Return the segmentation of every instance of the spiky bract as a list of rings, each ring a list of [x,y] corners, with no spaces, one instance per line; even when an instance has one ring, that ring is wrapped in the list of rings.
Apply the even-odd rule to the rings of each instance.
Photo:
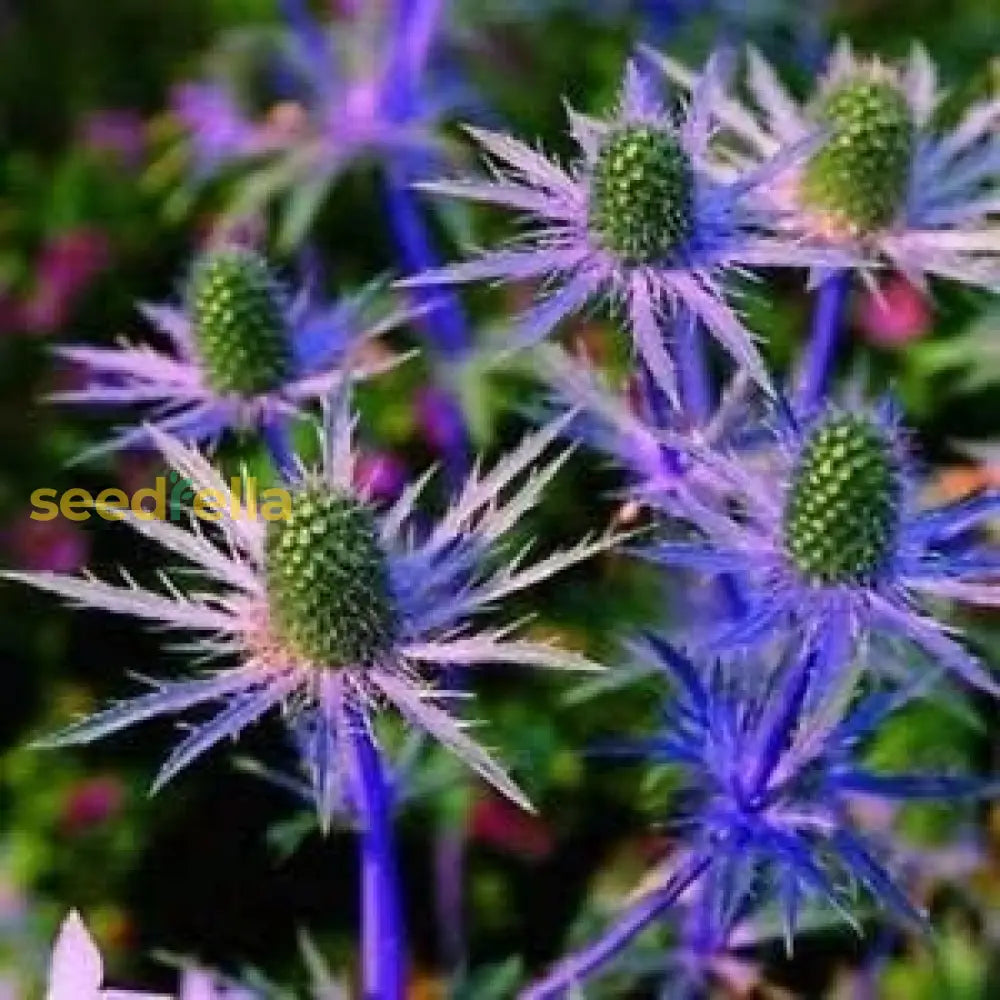
[[[760,397],[748,392],[746,379],[737,379],[724,393],[718,410],[701,429],[647,424],[630,412],[581,365],[553,355],[549,368],[565,402],[577,408],[577,419],[590,441],[619,460],[636,477],[635,496],[661,512],[666,538],[640,550],[648,559],[720,578],[732,597],[726,613],[699,633],[699,641],[727,654],[773,643],[777,637],[819,634],[841,650],[844,664],[857,654],[876,672],[897,677],[913,670],[914,660],[897,641],[872,656],[873,647],[890,636],[906,640],[974,686],[1000,697],[1000,684],[956,638],[950,624],[931,613],[930,601],[938,597],[987,607],[1000,605],[1000,555],[979,530],[1000,512],[1000,494],[992,490],[954,503],[923,505],[928,494],[917,474],[896,404],[888,397],[871,406],[857,399],[845,410],[832,406],[807,414],[785,401],[762,412]]]
[[[379,510],[357,491],[348,383],[343,383],[321,438],[322,468],[307,472],[296,457],[297,477],[288,484],[290,517],[265,523],[248,515],[222,477],[202,455],[151,427],[149,434],[170,465],[198,491],[210,490],[222,498],[210,533],[192,513],[190,530],[171,522],[125,517],[136,531],[191,562],[204,581],[189,591],[164,574],[165,589],[143,589],[126,576],[123,584],[51,573],[2,574],[88,606],[152,621],[159,627],[198,633],[199,664],[209,672],[192,678],[152,681],[153,690],[114,705],[68,727],[53,740],[59,745],[88,743],[157,716],[174,716],[211,705],[215,710],[190,727],[157,776],[157,789],[221,741],[233,738],[273,710],[280,710],[295,739],[322,824],[328,825],[335,810],[352,805],[342,790],[353,766],[345,760],[360,726],[375,738],[370,716],[379,709],[394,706],[407,722],[434,737],[515,802],[528,807],[527,799],[506,773],[466,732],[467,722],[454,714],[455,693],[441,684],[442,670],[490,662],[587,671],[600,669],[584,655],[517,636],[501,620],[493,630],[476,629],[475,618],[486,609],[495,612],[506,598],[615,543],[614,533],[532,560],[522,551],[512,562],[502,559],[502,539],[536,503],[567,455],[541,459],[569,422],[560,418],[532,435],[486,472],[477,465],[437,521],[417,516],[416,505],[430,476],[406,489],[388,510]]]
[[[793,231],[845,254],[844,268],[863,272],[869,279],[887,265],[919,286],[927,274],[996,291],[1000,284],[1000,100],[994,94],[967,107],[950,127],[943,127],[938,112],[947,90],[940,86],[936,67],[922,46],[914,43],[908,59],[896,65],[856,55],[850,43],[843,38],[832,51],[827,69],[814,94],[803,103],[783,85],[776,71],[757,50],[749,48],[745,92],[718,100],[718,170],[726,176],[767,161],[811,133],[822,141],[818,150],[771,185],[770,196]],[[648,50],[646,54],[674,81],[696,94],[705,80],[668,56]],[[826,272],[816,268],[814,280]]]
[[[770,376],[752,337],[727,301],[726,276],[745,267],[839,266],[839,255],[786,234],[784,219],[764,196],[768,186],[811,150],[809,142],[795,144],[773,160],[724,181],[708,162],[709,143],[715,128],[715,101],[722,61],[713,57],[705,68],[706,83],[678,121],[648,76],[634,61],[626,65],[618,110],[602,120],[570,112],[571,133],[581,152],[580,162],[568,170],[513,137],[476,128],[468,131],[491,157],[491,179],[446,180],[420,186],[439,195],[495,204],[520,212],[529,225],[514,244],[485,252],[480,258],[432,270],[402,282],[410,288],[481,280],[520,281],[537,278],[545,293],[523,316],[511,336],[517,346],[540,342],[562,321],[598,298],[625,306],[636,349],[664,394],[677,399],[679,390],[670,321],[692,315],[760,385],[770,390]]]

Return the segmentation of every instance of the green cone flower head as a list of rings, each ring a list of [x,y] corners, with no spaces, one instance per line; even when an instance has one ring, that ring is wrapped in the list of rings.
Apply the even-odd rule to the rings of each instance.
[[[807,438],[794,471],[784,515],[784,541],[788,557],[807,582],[819,585],[861,583],[871,580],[886,563],[897,534],[901,486],[899,472],[892,445],[884,430],[862,415],[838,414],[825,419]]]
[[[689,238],[693,228],[694,176],[690,160],[675,134],[664,126],[631,124],[612,132],[599,151],[592,173],[589,196],[589,226],[603,247],[626,262],[648,263],[669,257]]]
[[[323,666],[373,665],[391,646],[397,634],[397,616],[390,590],[389,573],[373,513],[364,504],[348,494],[325,487],[309,487],[292,495],[289,517],[268,522],[265,548],[267,588],[272,628],[299,656]]]
[[[264,259],[248,249],[230,247],[207,252],[194,266],[189,291],[189,303],[194,339],[210,385],[217,392],[251,396],[275,390],[288,378],[292,368],[292,354],[285,312],[285,294]]]
[[[833,86],[821,100],[816,118],[831,131],[829,139],[805,167],[802,183],[802,198],[812,207],[830,215],[835,223],[861,235],[886,227],[895,219],[905,201],[915,146],[915,128],[912,110],[904,93],[888,73],[861,72]]]

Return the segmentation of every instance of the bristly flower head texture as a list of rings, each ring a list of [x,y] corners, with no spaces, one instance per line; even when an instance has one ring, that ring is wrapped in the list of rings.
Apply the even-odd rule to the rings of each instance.
[[[345,386],[324,433],[324,462],[321,472],[300,472],[281,517],[264,521],[246,516],[215,469],[198,453],[152,427],[147,431],[170,465],[197,490],[213,490],[221,502],[211,538],[193,515],[189,531],[167,522],[128,517],[135,530],[189,561],[216,588],[183,590],[164,573],[162,592],[141,587],[124,573],[124,585],[46,573],[11,573],[6,576],[61,595],[76,605],[136,616],[166,628],[205,633],[202,651],[225,662],[204,677],[153,682],[155,691],[123,702],[75,724],[53,739],[56,744],[84,744],[156,716],[179,715],[198,706],[223,705],[209,720],[193,726],[165,763],[155,783],[158,788],[205,752],[278,708],[284,713],[302,748],[323,823],[343,798],[345,746],[353,726],[370,727],[371,712],[390,704],[415,726],[436,737],[505,794],[525,805],[525,798],[500,767],[464,731],[466,724],[447,710],[454,693],[435,684],[440,667],[492,663],[589,670],[597,666],[579,654],[512,636],[512,625],[474,631],[473,618],[506,598],[615,543],[610,535],[529,563],[525,553],[504,560],[497,545],[536,502],[567,454],[540,465],[540,456],[561,433],[565,420],[555,422],[530,437],[485,475],[475,469],[439,521],[420,531],[414,523],[414,505],[430,476],[425,476],[382,512],[355,491],[352,425]]]
[[[720,86],[720,59],[711,59],[682,121],[678,122],[662,102],[649,79],[634,62],[627,66],[617,113],[604,121],[569,112],[572,134],[582,153],[581,161],[567,170],[512,137],[470,128],[470,134],[492,158],[490,180],[439,181],[420,186],[436,194],[502,206],[524,213],[528,227],[513,245],[403,282],[409,286],[482,280],[505,281],[540,279],[548,293],[519,321],[515,343],[540,341],[561,321],[600,296],[624,304],[637,350],[660,384],[676,397],[675,362],[664,344],[664,318],[676,316],[682,307],[700,319],[731,357],[765,388],[771,383],[751,336],[724,297],[726,272],[750,266],[836,266],[839,253],[813,247],[794,234],[778,235],[779,215],[767,207],[760,194],[815,145],[815,136],[806,135],[777,157],[723,183],[709,160],[709,143],[716,125],[715,105]]]
[[[747,85],[751,101],[746,107],[734,98],[718,101],[717,114],[735,148],[726,150],[726,159],[742,168],[766,160],[819,126],[827,129],[828,139],[812,157],[797,165],[771,187],[775,203],[786,209],[798,230],[855,253],[864,269],[890,264],[917,284],[930,274],[991,289],[1000,288],[1000,148],[1000,98],[973,104],[952,129],[939,129],[933,122],[944,94],[939,92],[935,67],[922,47],[915,44],[905,67],[897,69],[874,59],[857,59],[846,39],[834,50],[826,76],[814,96],[802,105],[786,90],[760,53],[750,48]],[[699,86],[695,75],[672,59],[650,52],[672,80],[687,87]]]
[[[646,553],[656,561],[730,580],[741,593],[743,611],[714,631],[715,649],[735,651],[770,641],[776,634],[804,630],[850,656],[853,641],[895,637],[908,641],[973,685],[1000,696],[1000,685],[927,609],[926,601],[938,598],[989,607],[1000,603],[1000,555],[980,535],[980,529],[1000,512],[1000,497],[990,492],[941,506],[925,506],[895,406],[889,401],[843,410],[831,405],[801,418],[786,406],[756,429],[770,437],[750,448],[745,442],[707,442],[698,432],[661,434],[664,445],[691,462],[702,473],[653,499],[669,520],[688,529],[690,537],[653,544]],[[888,671],[901,657],[881,652],[876,659]]]
[[[823,662],[829,651],[818,647],[783,658],[769,668],[766,662],[745,657],[726,664],[694,660],[652,635],[643,649],[668,675],[673,689],[659,733],[647,738],[623,742],[618,751],[676,767],[682,778],[683,809],[678,856],[663,874],[647,881],[642,892],[601,940],[562,963],[525,995],[532,1000],[560,996],[592,975],[648,924],[668,914],[687,889],[715,892],[713,878],[725,886],[725,913],[710,914],[709,931],[731,931],[733,915],[744,913],[761,897],[778,901],[787,947],[791,950],[804,904],[810,900],[824,904],[860,930],[856,915],[861,894],[917,927],[926,927],[926,918],[891,874],[891,847],[860,829],[850,808],[858,796],[891,802],[966,799],[994,794],[995,786],[970,776],[936,773],[878,774],[858,762],[858,751],[872,734],[913,697],[922,685],[868,695],[850,707],[855,677],[831,688]]]
[[[189,443],[213,444],[228,430],[275,432],[311,404],[328,395],[344,378],[343,364],[349,351],[408,320],[407,312],[389,312],[379,305],[374,287],[332,305],[316,303],[307,287],[292,295],[258,252],[236,245],[205,250],[193,264],[181,305],[143,305],[141,311],[167,341],[165,348],[149,344],[124,344],[114,347],[62,346],[59,355],[82,367],[89,380],[83,387],[53,394],[54,401],[107,408],[142,407],[145,424],[122,428],[100,450],[149,445],[151,426]],[[355,375],[369,374],[378,369],[353,367]]]

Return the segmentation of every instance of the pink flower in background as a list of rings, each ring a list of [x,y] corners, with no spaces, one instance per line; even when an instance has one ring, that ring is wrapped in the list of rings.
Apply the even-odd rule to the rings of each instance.
[[[36,264],[34,289],[20,309],[20,325],[32,333],[45,333],[58,329],[67,321],[76,302],[98,274],[107,267],[110,259],[110,248],[107,236],[100,230],[88,226],[65,231],[54,237],[43,247]]]
[[[37,571],[72,572],[78,569],[86,562],[89,555],[89,537],[74,525],[60,517],[47,521],[33,520],[28,511],[24,511],[2,532],[3,545],[10,562],[19,568]]]
[[[126,167],[136,168],[141,162],[145,148],[145,126],[141,115],[130,109],[100,109],[89,113],[83,120],[79,136],[84,147],[93,152],[110,155]]]
[[[385,451],[364,452],[359,458],[355,471],[355,478],[358,488],[376,500],[391,501],[397,498],[406,484],[407,476],[405,466],[397,457]]]
[[[63,806],[61,824],[63,831],[71,835],[83,833],[112,819],[120,810],[124,801],[125,789],[120,779],[112,775],[101,775],[78,782],[70,791]]]
[[[52,952],[46,1000],[173,1000],[173,996],[127,990],[103,989],[104,967],[101,954],[77,911],[72,911],[62,925]],[[183,973],[178,1000],[254,1000],[261,994],[233,985],[224,985],[209,973],[190,968]],[[5,1000],[4,984],[0,981],[0,1000]],[[12,993],[11,997],[21,995]]]
[[[878,291],[866,290],[860,298],[857,320],[860,328],[866,339],[880,347],[899,347],[923,336],[928,331],[931,321],[931,312],[929,300],[918,288],[902,277],[894,276],[879,287]]]

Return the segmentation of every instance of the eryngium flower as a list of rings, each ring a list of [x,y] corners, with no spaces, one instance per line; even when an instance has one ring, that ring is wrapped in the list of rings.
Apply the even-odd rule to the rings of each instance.
[[[215,54],[216,78],[180,86],[175,96],[175,110],[190,138],[197,180],[215,175],[225,168],[240,168],[234,207],[241,214],[256,211],[272,199],[284,203],[280,237],[285,245],[295,245],[303,238],[329,190],[350,168],[372,161],[392,174],[398,169],[408,176],[418,163],[434,162],[446,149],[438,127],[461,95],[453,80],[441,80],[428,61],[441,33],[441,0],[419,0],[371,6],[328,22],[315,19],[305,0],[280,0],[285,25],[270,64],[266,114],[254,116],[245,110],[237,65],[232,65],[232,45]],[[274,38],[270,32],[254,39],[259,42]]]
[[[880,691],[861,697],[851,709],[854,679],[830,688],[822,649],[801,653],[770,671],[746,662],[699,665],[657,638],[649,639],[649,649],[674,683],[675,695],[666,706],[662,733],[637,743],[634,749],[682,770],[692,802],[689,818],[692,849],[710,851],[716,866],[727,862],[742,867],[773,864],[788,940],[793,937],[803,896],[817,893],[853,923],[851,891],[858,885],[867,888],[877,903],[918,924],[925,920],[876,858],[880,851],[854,824],[850,808],[853,796],[877,797],[892,802],[975,797],[992,792],[993,784],[971,776],[931,773],[877,774],[864,766],[858,754],[865,740],[928,684],[924,680],[893,693]],[[852,878],[848,889],[834,876],[838,869]]]
[[[851,813],[858,796],[896,802],[978,798],[995,793],[996,784],[970,776],[935,773],[877,773],[862,765],[858,754],[866,739],[928,684],[925,680],[894,693],[879,691],[862,697],[851,707],[855,679],[830,687],[829,650],[818,646],[775,665],[752,658],[732,659],[727,665],[693,661],[657,637],[650,636],[643,650],[669,677],[673,690],[664,710],[662,730],[648,738],[621,742],[618,751],[676,767],[682,780],[681,847],[662,873],[645,880],[637,896],[603,938],[558,965],[552,973],[524,995],[531,1000],[560,996],[616,956],[637,933],[673,908],[686,885],[704,886],[713,876],[751,896],[750,903],[773,899],[779,909],[787,946],[791,950],[803,905],[811,899],[831,908],[860,931],[856,913],[862,893],[894,915],[924,928],[927,919],[893,877],[888,861],[893,847],[862,830]],[[746,911],[739,897],[725,901],[735,915]]]
[[[849,913],[852,897],[831,875],[839,868],[852,877],[853,886],[866,886],[875,901],[902,917],[921,923],[925,919],[875,858],[881,851],[855,827],[850,808],[854,796],[881,798],[889,802],[960,799],[992,794],[996,784],[973,776],[935,773],[877,773],[862,764],[860,753],[865,740],[930,684],[925,678],[893,692],[879,691],[858,698],[852,706],[854,677],[831,688],[824,659],[830,651],[819,647],[798,654],[769,673],[742,663],[698,665],[662,641],[652,637],[649,647],[674,682],[676,698],[667,704],[662,732],[637,746],[654,759],[680,766],[697,806],[691,811],[693,844],[709,843],[717,865],[723,858],[740,866],[775,862],[787,935],[793,937],[803,894],[817,892],[853,923]]]
[[[468,131],[492,158],[490,180],[439,181],[419,186],[436,194],[503,206],[524,213],[528,227],[514,245],[404,281],[403,285],[542,279],[548,293],[520,321],[515,342],[530,343],[543,339],[558,323],[598,296],[624,303],[637,350],[662,385],[676,388],[675,364],[664,344],[663,318],[683,306],[699,317],[725,350],[765,388],[771,383],[752,338],[725,300],[722,283],[727,271],[746,266],[835,265],[838,255],[809,247],[794,235],[777,235],[778,215],[766,207],[759,194],[815,142],[807,137],[795,148],[727,182],[720,182],[708,157],[720,68],[713,58],[681,124],[668,112],[646,77],[633,62],[626,69],[618,112],[606,121],[569,112],[572,133],[583,160],[568,170],[512,137],[477,129]]]
[[[794,167],[771,187],[775,203],[786,210],[797,229],[851,252],[865,269],[889,263],[917,284],[928,274],[989,288],[1000,287],[1000,191],[1000,134],[1000,98],[973,104],[952,129],[938,129],[933,120],[942,98],[934,65],[922,47],[914,44],[906,67],[896,69],[875,59],[857,60],[848,41],[842,40],[832,56],[826,77],[811,100],[801,105],[782,85],[773,69],[758,52],[750,48],[747,85],[751,102],[746,107],[734,98],[718,101],[717,118],[736,141],[736,149],[726,151],[726,158],[741,170],[765,161],[822,125],[830,135],[813,157]],[[689,87],[699,86],[695,75],[672,59],[650,52],[673,81]]]
[[[326,823],[342,798],[350,728],[387,705],[455,751],[465,762],[519,804],[527,801],[503,770],[465,732],[467,724],[447,710],[456,693],[435,685],[441,668],[494,663],[577,670],[597,669],[586,657],[544,643],[513,637],[510,623],[476,632],[472,619],[510,596],[613,544],[611,535],[530,562],[525,551],[504,561],[498,544],[537,500],[568,454],[538,465],[541,455],[561,433],[566,420],[554,422],[528,438],[487,473],[475,470],[440,519],[421,529],[414,522],[414,504],[432,476],[424,475],[389,508],[380,512],[355,490],[351,418],[344,395],[325,430],[323,469],[302,475],[291,491],[284,518],[264,520],[247,517],[219,474],[202,455],[151,427],[148,433],[171,466],[197,491],[214,490],[220,515],[210,535],[193,515],[189,530],[163,521],[127,518],[132,528],[192,564],[211,586],[193,585],[190,566],[177,583],[162,572],[162,591],[144,588],[123,572],[124,584],[48,573],[7,573],[7,577],[61,595],[75,605],[143,618],[162,628],[203,632],[194,649],[223,663],[201,677],[152,681],[154,689],[73,724],[51,741],[57,745],[85,744],[156,716],[179,715],[197,707],[222,704],[208,720],[196,723],[166,761],[154,784],[158,788],[212,747],[279,708],[292,729],[311,779],[321,820]]]
[[[991,490],[956,502],[927,506],[921,499],[926,485],[915,471],[895,406],[888,399],[872,408],[861,403],[847,411],[831,406],[802,417],[783,404],[751,421],[737,381],[705,426],[691,429],[645,426],[584,367],[550,353],[549,370],[562,398],[581,412],[588,437],[634,474],[633,496],[662,512],[670,529],[687,529],[687,536],[659,541],[642,549],[652,561],[690,569],[723,581],[739,595],[727,617],[700,635],[721,653],[767,644],[781,634],[809,632],[842,651],[844,660],[855,646],[879,669],[898,675],[909,661],[893,638],[906,640],[975,686],[1000,696],[1000,685],[953,635],[953,628],[930,614],[927,601],[950,600],[988,607],[1000,604],[1000,551],[982,537],[981,529],[1000,513],[1000,495]],[[876,640],[883,645],[876,656],[866,647]]]
[[[148,343],[110,347],[61,346],[58,355],[82,367],[89,379],[83,387],[52,394],[53,401],[111,408],[138,407],[144,422],[122,427],[97,451],[149,445],[151,426],[189,443],[215,443],[226,430],[260,430],[267,434],[303,412],[305,406],[328,395],[344,377],[342,364],[349,349],[408,320],[406,312],[389,313],[376,304],[374,288],[331,305],[318,305],[305,287],[292,296],[257,253],[242,247],[226,246],[205,251],[192,266],[182,305],[142,305],[141,311],[167,341],[165,348]],[[356,374],[375,371],[354,368]]]
[[[877,407],[846,412],[831,407],[801,422],[788,411],[773,424],[773,449],[756,465],[753,456],[704,446],[696,433],[674,436],[672,444],[706,470],[714,485],[677,489],[662,505],[670,516],[690,526],[695,538],[656,544],[649,553],[656,560],[730,578],[738,586],[745,607],[739,619],[723,627],[716,638],[720,648],[738,648],[769,640],[776,630],[806,628],[836,647],[863,638],[896,636],[908,641],[973,685],[1000,696],[1000,687],[974,656],[950,635],[952,628],[927,613],[927,600],[945,599],[992,607],[1000,601],[1000,554],[977,531],[1000,512],[1000,495],[989,492],[953,503],[927,507],[920,502],[920,482],[915,475],[893,405],[888,401]]]

